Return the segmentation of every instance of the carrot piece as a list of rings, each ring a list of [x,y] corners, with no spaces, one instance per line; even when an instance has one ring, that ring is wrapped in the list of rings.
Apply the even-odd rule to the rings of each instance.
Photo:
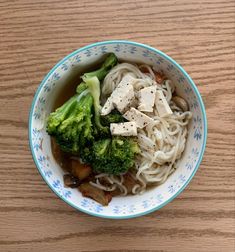
[[[158,72],[155,72],[155,79],[157,83],[162,84],[165,79],[166,81],[166,76],[162,73]]]

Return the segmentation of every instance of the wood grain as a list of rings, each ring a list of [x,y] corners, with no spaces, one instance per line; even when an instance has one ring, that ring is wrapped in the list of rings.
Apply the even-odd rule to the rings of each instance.
[[[18,252],[35,251],[72,251],[92,252],[111,251],[181,252],[196,251],[216,252],[220,251],[231,252],[235,250],[235,214],[234,187],[235,145],[235,84],[235,0],[167,0],[163,1],[151,0],[79,0],[60,1],[6,0],[0,2],[0,169],[0,183],[1,187],[0,202],[0,251]],[[29,109],[37,87],[45,75],[57,61],[75,49],[90,43],[110,39],[129,39],[151,45],[165,52],[182,65],[195,81],[203,97],[207,111],[209,130],[206,152],[199,170],[186,190],[171,203],[159,211],[137,219],[117,221],[95,218],[73,210],[54,195],[45,184],[36,169],[29,150],[27,133]]]

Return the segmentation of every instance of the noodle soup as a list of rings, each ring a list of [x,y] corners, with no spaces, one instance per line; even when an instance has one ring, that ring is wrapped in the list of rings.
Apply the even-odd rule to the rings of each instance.
[[[162,72],[148,65],[123,62],[119,62],[107,70],[105,75],[97,71],[93,71],[83,75],[80,85],[76,82],[65,86],[55,102],[54,107],[55,111],[48,120],[49,125],[53,117],[60,117],[56,114],[77,91],[78,95],[73,103],[63,115],[63,120],[57,128],[59,133],[55,133],[48,127],[48,132],[52,137],[52,152],[59,165],[68,173],[65,177],[65,186],[77,187],[85,197],[89,197],[106,206],[116,195],[142,194],[149,188],[164,183],[167,179],[177,168],[177,162],[180,158],[184,150],[187,137],[187,126],[192,116],[186,101],[175,92],[175,84]],[[92,81],[98,83],[96,94],[89,100],[95,102],[89,108],[89,118],[84,119],[77,119],[86,115],[80,116],[79,112],[86,108],[89,101],[84,101],[82,109],[78,105],[92,92],[86,89],[89,84],[89,76],[94,77],[94,72],[98,77]],[[80,126],[84,127],[89,122],[89,131],[85,128],[75,142],[71,135],[76,135]],[[99,109],[96,112],[95,101],[98,91]],[[98,112],[102,129],[99,127],[96,118]],[[102,69],[102,65],[98,65],[91,69]],[[108,129],[107,133],[103,133],[103,128]],[[68,132],[73,130],[73,132],[67,136]],[[83,138],[86,133],[89,137]],[[94,92],[94,84],[91,88]],[[70,124],[73,120],[72,127]]]

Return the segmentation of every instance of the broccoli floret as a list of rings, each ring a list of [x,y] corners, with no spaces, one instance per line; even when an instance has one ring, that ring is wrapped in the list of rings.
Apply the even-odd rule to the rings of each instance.
[[[51,135],[55,136],[57,142],[61,147],[62,150],[73,153],[78,153],[84,146],[88,144],[93,140],[95,135],[103,135],[107,136],[109,133],[109,128],[102,126],[100,122],[99,106],[100,87],[100,83],[97,77],[93,77],[85,80],[87,81],[81,84],[78,94],[73,97],[61,107],[54,112],[50,114],[47,123],[47,132]]]
[[[119,111],[115,110],[113,110],[110,114],[103,116],[101,116],[101,121],[102,125],[106,126],[110,126],[110,123],[119,123],[127,121],[125,119]]]
[[[83,163],[90,164],[91,164],[93,156],[92,158],[92,150],[91,152],[92,145],[86,145],[85,147],[80,150],[79,155],[79,156]]]
[[[100,81],[102,81],[110,70],[117,64],[118,60],[115,54],[114,53],[110,53],[102,65],[101,68],[95,71],[89,73],[85,73],[82,77],[83,80],[96,76],[99,80]]]
[[[83,95],[84,93],[79,94],[81,95],[75,95],[68,101],[54,112],[49,115],[47,122],[47,131],[50,135],[54,136],[57,142],[60,146],[62,150],[67,152],[74,153],[78,153],[81,146],[88,142],[93,141],[92,116],[92,111],[93,99],[90,94]]]
[[[102,125],[100,121],[100,82],[112,67],[117,63],[117,59],[114,54],[110,54],[106,59],[102,66],[99,70],[89,73],[84,74],[82,78],[83,82],[79,84],[76,90],[76,94],[55,111],[50,114],[47,120],[47,131],[52,137],[53,135],[63,151],[77,154],[82,151],[84,152],[84,157],[89,160],[89,154],[83,151],[88,147],[97,136],[106,137],[110,134],[109,128]]]
[[[47,131],[50,135],[54,136],[57,132],[57,126],[59,126],[68,116],[73,110],[76,105],[77,101],[76,103],[77,96],[75,96],[71,98],[60,107],[56,109],[56,111],[51,113],[48,118],[47,121]]]
[[[139,148],[137,144],[133,139],[129,138],[118,137],[114,137],[111,139],[104,139],[94,142],[91,150],[92,154],[92,158],[91,165],[94,171],[98,173],[104,173],[116,175],[122,174],[127,172],[134,164],[134,158],[135,154],[139,153]]]

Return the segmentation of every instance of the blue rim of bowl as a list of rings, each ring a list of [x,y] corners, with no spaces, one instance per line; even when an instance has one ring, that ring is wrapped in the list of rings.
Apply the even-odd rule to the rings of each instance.
[[[199,167],[202,160],[206,145],[207,135],[207,121],[205,108],[203,103],[202,98],[195,84],[191,78],[183,68],[175,61],[170,57],[161,51],[150,46],[136,42],[125,40],[109,40],[111,41],[106,41],[90,44],[81,48],[76,50],[65,57],[56,64],[43,79],[36,92],[33,99],[31,109],[29,115],[29,128],[28,132],[29,138],[29,143],[34,162],[39,172],[46,183],[53,192],[66,203],[76,209],[80,211],[93,216],[98,217],[113,219],[126,219],[138,217],[148,214],[160,209],[169,203],[179,195],[186,187],[192,179]],[[169,61],[177,68],[181,71],[188,81],[193,89],[199,101],[200,107],[203,114],[204,134],[203,139],[203,143],[199,158],[195,168],[193,172],[189,178],[178,192],[170,197],[166,202],[164,202],[158,206],[146,211],[136,214],[129,215],[123,216],[113,216],[103,215],[102,213],[98,214],[90,212],[79,207],[74,204],[61,196],[47,181],[45,176],[41,170],[34,152],[32,143],[31,132],[33,115],[33,111],[35,106],[35,102],[37,99],[37,97],[45,83],[51,74],[62,64],[67,60],[72,57],[78,53],[96,46],[111,44],[117,44],[115,43],[123,44],[127,44],[144,48],[154,52],[160,55],[164,58]]]

